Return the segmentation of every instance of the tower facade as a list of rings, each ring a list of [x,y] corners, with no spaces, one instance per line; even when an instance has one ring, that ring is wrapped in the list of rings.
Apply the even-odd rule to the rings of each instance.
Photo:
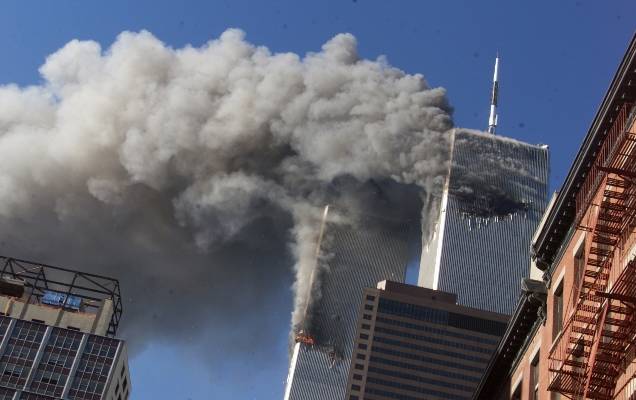
[[[319,294],[309,308],[307,331],[293,346],[289,372],[286,384],[285,400],[323,400],[344,399],[348,373],[350,364],[362,291],[366,288],[375,286],[378,281],[387,279],[403,282],[411,252],[411,245],[419,242],[419,221],[393,220],[375,216],[356,216],[353,221],[343,223],[341,219],[328,214],[319,253],[325,260],[324,270],[317,274],[314,291]]]
[[[110,278],[11,258],[0,257],[0,386],[0,399],[23,400],[121,400],[129,398],[131,390],[126,343],[114,338],[122,312],[121,299],[118,281]]]
[[[418,285],[456,294],[459,304],[483,310],[505,314],[511,314],[517,300],[522,279],[528,276],[530,268],[530,242],[546,206],[548,185],[549,161],[547,146],[532,145],[508,138],[465,129],[455,129],[451,138],[451,155],[450,170],[439,203],[439,212],[434,221],[430,221],[431,234],[423,240],[423,244]]]

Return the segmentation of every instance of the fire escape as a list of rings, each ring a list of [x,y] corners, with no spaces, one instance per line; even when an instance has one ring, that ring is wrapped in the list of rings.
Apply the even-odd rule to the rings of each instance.
[[[576,227],[586,232],[585,261],[579,276],[578,286],[565,315],[565,324],[550,353],[550,377],[549,390],[559,392],[572,399],[590,399],[609,400],[614,399],[619,376],[624,373],[625,355],[636,333],[636,262],[633,255],[624,254],[630,249],[636,211],[636,135],[628,131],[632,104],[624,104],[613,123],[576,199]]]

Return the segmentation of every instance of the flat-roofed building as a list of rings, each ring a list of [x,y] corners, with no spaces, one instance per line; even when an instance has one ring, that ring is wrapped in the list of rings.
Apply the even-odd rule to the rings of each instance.
[[[124,400],[129,398],[131,390],[126,343],[115,338],[122,311],[119,284],[117,280],[97,275],[0,256],[0,400]]]
[[[348,378],[346,399],[353,400],[372,399],[376,400],[393,399],[469,399],[480,380],[481,375],[506,328],[507,316],[458,305],[454,294],[383,280],[374,288],[365,289],[359,314],[355,344]]]

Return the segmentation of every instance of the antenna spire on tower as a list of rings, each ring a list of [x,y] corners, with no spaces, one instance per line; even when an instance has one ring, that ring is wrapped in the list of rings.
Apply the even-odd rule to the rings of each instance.
[[[497,51],[494,69],[493,81],[491,99],[488,132],[495,135],[496,130],[498,117],[497,113],[498,89],[498,79],[499,59],[499,55]]]

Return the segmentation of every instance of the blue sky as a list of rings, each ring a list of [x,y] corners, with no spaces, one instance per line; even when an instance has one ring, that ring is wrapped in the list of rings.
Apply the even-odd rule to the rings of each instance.
[[[171,46],[200,45],[217,36],[230,26],[246,30],[248,40],[276,51],[290,51],[302,54],[318,50],[325,41],[340,32],[351,32],[358,38],[360,55],[373,59],[385,54],[391,64],[410,73],[422,73],[432,86],[445,86],[455,110],[454,118],[456,125],[473,128],[485,128],[494,55],[498,50],[502,57],[501,71],[499,132],[528,142],[549,144],[551,151],[551,188],[558,188],[602,98],[635,28],[636,3],[631,0],[605,2],[578,0],[518,2],[502,1],[421,1],[343,0],[299,1],[276,0],[251,2],[242,0],[169,2],[155,0],[119,1],[66,1],[46,2],[4,0],[0,6],[0,83],[34,84],[41,81],[37,69],[48,55],[74,38],[97,40],[106,48],[121,31],[146,29]],[[270,349],[270,367],[264,370],[253,366],[248,353],[237,359],[211,359],[200,355],[206,351],[177,343],[151,343],[131,360],[135,399],[281,399],[287,364],[286,343],[291,294],[286,292],[277,295],[279,308],[271,310],[270,323],[280,325],[280,337],[261,343]]]

